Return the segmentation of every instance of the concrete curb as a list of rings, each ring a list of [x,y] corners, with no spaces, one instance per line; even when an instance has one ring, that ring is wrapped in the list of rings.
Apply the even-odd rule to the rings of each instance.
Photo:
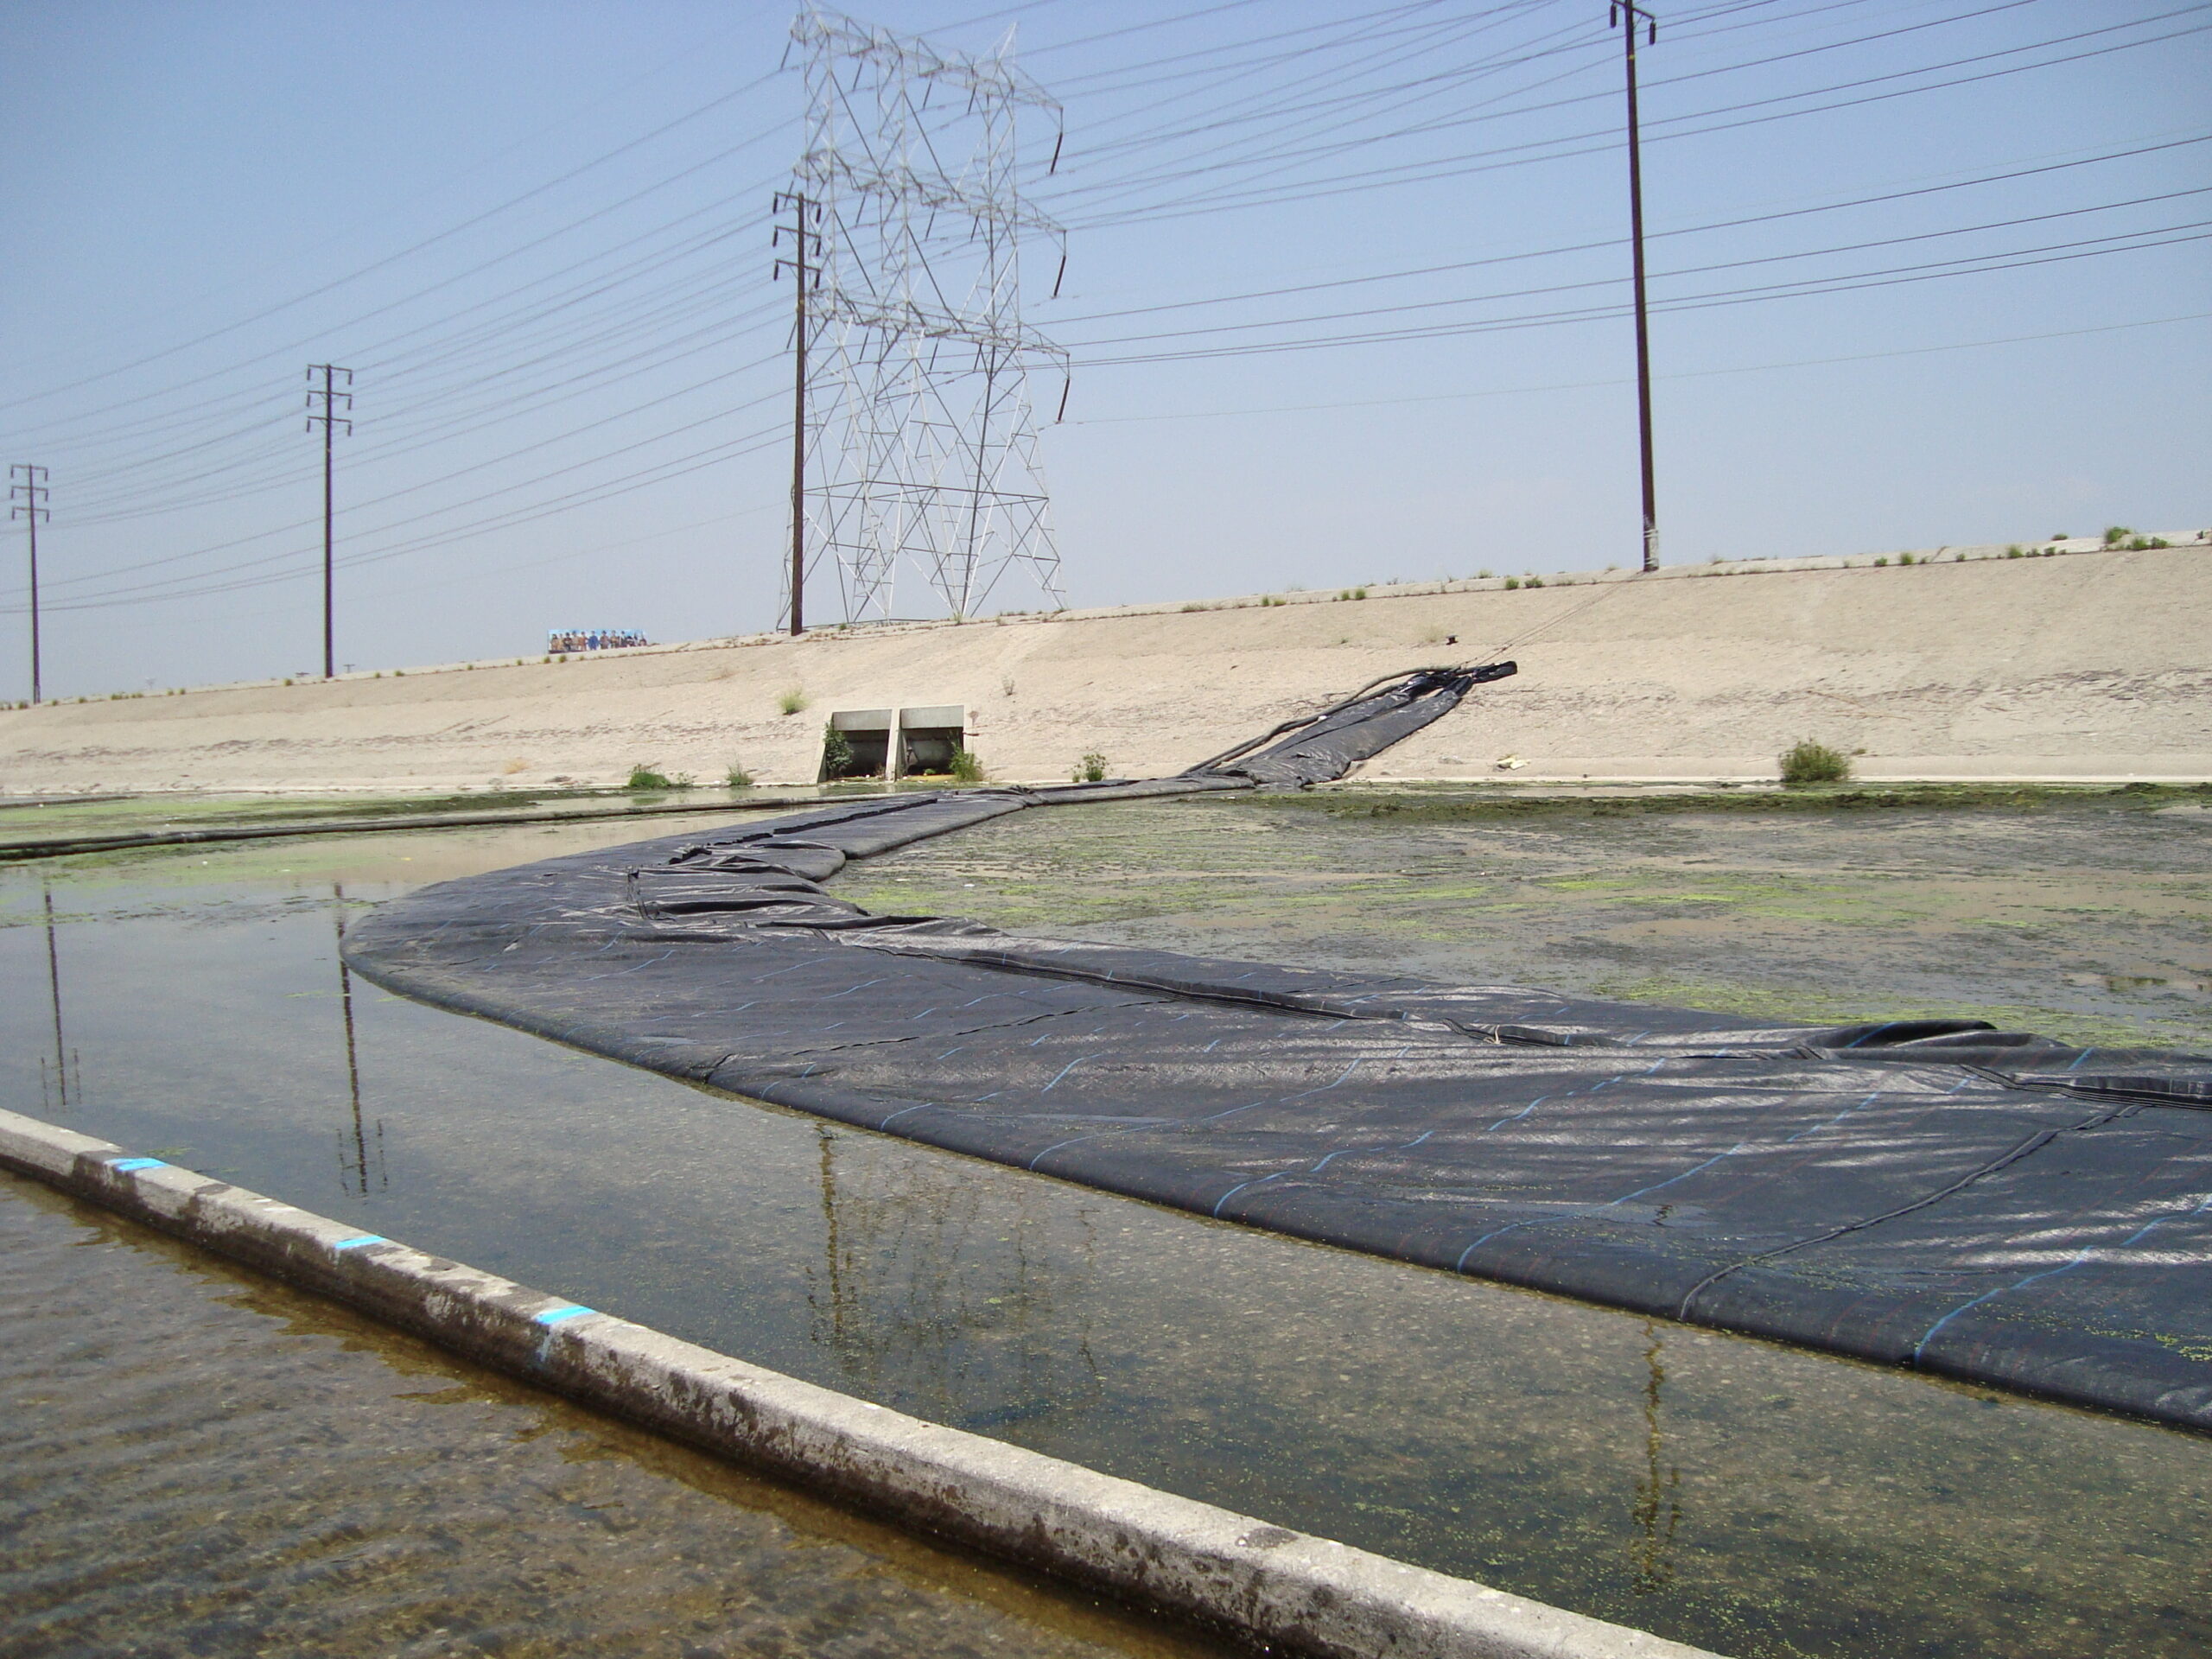
[[[0,1110],[0,1165],[362,1311],[507,1373],[912,1525],[1244,1639],[1320,1659],[1714,1659],[1702,1650],[1277,1526],[982,1437],[940,1427],[746,1363],[226,1184],[56,1126]]]

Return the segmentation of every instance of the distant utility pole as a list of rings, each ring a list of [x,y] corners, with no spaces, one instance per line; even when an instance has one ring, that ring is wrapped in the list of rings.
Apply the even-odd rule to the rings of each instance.
[[[49,511],[39,504],[49,493],[43,481],[49,476],[47,467],[17,463],[10,467],[10,521],[19,516],[26,520],[29,547],[31,700],[35,705],[41,701],[41,669],[38,570],[37,526],[41,518],[50,518]]]
[[[323,429],[324,509],[323,513],[323,678],[334,678],[333,449],[335,427],[343,425],[350,435],[352,421],[335,414],[340,401],[350,410],[353,399],[352,392],[337,391],[337,377],[342,376],[347,387],[353,383],[353,371],[327,364],[308,366],[307,375],[310,388],[307,395],[307,429],[310,433],[319,423]],[[314,384],[318,374],[322,378],[320,387]],[[314,412],[320,399],[321,412]]]
[[[778,192],[771,212],[792,211],[792,226],[775,227],[771,245],[777,245],[787,228],[794,237],[792,257],[774,259],[771,279],[778,278],[788,265],[795,276],[795,389],[791,523],[789,632],[794,638],[804,632],[803,605],[805,529],[804,519],[809,314],[809,291],[817,276],[820,233],[810,226],[819,222],[821,209],[803,193]]]
[[[1624,26],[1628,147],[1643,528],[1643,570],[1649,572],[1659,569],[1659,533],[1656,503],[1646,282],[1641,185],[1636,38],[1640,22],[1647,29],[1647,44],[1656,44],[1656,17],[1632,0],[1617,0],[1609,8],[1609,27]]]

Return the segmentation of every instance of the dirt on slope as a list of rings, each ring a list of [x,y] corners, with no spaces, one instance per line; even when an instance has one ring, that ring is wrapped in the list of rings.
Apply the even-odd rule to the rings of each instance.
[[[1383,779],[1683,779],[1771,777],[1777,751],[1803,736],[1858,753],[1859,774],[1872,779],[2202,779],[2212,775],[2212,546],[2158,550],[1771,569],[1730,566],[1547,580],[1509,591],[1497,580],[1219,601],[1208,606],[863,627],[614,652],[573,661],[465,665],[289,685],[268,683],[0,710],[0,794],[149,790],[412,790],[619,782],[638,763],[717,784],[734,764],[764,784],[814,780],[826,715],[836,709],[957,704],[967,709],[968,743],[998,779],[1057,780],[1093,751],[1119,776],[1169,772],[1385,673],[1427,663],[1517,658],[1522,671],[1369,767]]]

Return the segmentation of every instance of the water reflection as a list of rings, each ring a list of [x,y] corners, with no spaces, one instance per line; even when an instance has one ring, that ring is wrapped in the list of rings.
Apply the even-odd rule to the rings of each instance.
[[[1630,1588],[1639,1597],[1664,1590],[1676,1576],[1671,1548],[1682,1515],[1678,1497],[1681,1467],[1665,1461],[1660,1408],[1666,1376],[1662,1357],[1664,1339],[1656,1324],[1646,1322],[1644,1358],[1647,1372],[1643,1392],[1643,1468],[1638,1477],[1628,1554],[1633,1574]]]
[[[76,1052],[68,1046],[65,1037],[54,909],[50,885],[43,885],[41,890],[53,1042],[51,1070],[44,1055],[40,1060],[42,1108],[58,1114],[67,1113],[71,1108],[72,1072],[77,1070]],[[81,1097],[81,1078],[78,1092]]]
[[[379,1192],[389,1187],[388,1168],[385,1155],[383,1119],[376,1120],[372,1136],[364,1122],[352,975],[342,955],[334,950],[344,1037],[344,1048],[350,1108],[350,1134],[340,1132],[339,1151],[342,1183],[347,1191],[365,1198],[374,1185]],[[341,939],[345,924],[345,897],[342,882],[333,881],[334,945]]]
[[[1054,1223],[1052,1198],[1042,1192],[995,1190],[969,1178],[959,1163],[888,1160],[872,1145],[858,1159],[845,1155],[845,1132],[823,1124],[817,1128],[823,1262],[807,1273],[812,1342],[832,1355],[849,1388],[957,1427],[1000,1433],[1051,1416],[1079,1416],[1100,1400],[1103,1388],[1092,1341],[1096,1246],[1087,1214]]]

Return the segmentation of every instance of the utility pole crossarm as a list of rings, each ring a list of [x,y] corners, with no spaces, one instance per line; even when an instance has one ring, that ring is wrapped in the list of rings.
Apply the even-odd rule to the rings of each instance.
[[[1637,36],[1641,25],[1648,44],[1656,44],[1656,18],[1633,0],[1615,0],[1609,7],[1609,27],[1624,28],[1633,287],[1636,337],[1643,518],[1643,570],[1654,571],[1659,568],[1659,534],[1656,500],[1656,471],[1654,463],[1647,294],[1640,164],[1640,142],[1637,71]]]

